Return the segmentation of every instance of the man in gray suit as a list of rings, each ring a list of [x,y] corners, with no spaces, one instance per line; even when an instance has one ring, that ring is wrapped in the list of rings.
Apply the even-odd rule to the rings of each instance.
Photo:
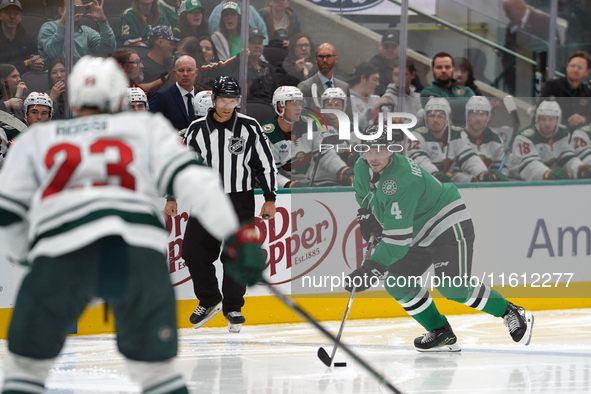
[[[323,43],[317,47],[316,54],[316,60],[318,71],[315,75],[299,83],[298,88],[303,94],[308,106],[318,111],[322,107],[320,98],[325,90],[330,87],[337,87],[342,89],[345,93],[350,98],[349,87],[347,83],[334,77],[333,74],[334,68],[338,60],[335,47],[329,43]],[[352,114],[350,100],[347,100],[347,105],[346,112],[352,120]]]

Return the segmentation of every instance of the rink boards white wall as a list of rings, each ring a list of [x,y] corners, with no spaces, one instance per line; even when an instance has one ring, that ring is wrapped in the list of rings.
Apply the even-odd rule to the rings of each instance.
[[[512,184],[503,187],[484,185],[460,185],[460,192],[473,217],[476,235],[472,274],[495,288],[507,298],[521,298],[520,303],[531,309],[569,308],[591,306],[588,285],[591,281],[591,211],[586,205],[586,196],[591,196],[591,184],[563,180],[560,185],[544,183]],[[293,296],[312,314],[322,320],[340,319],[348,296],[340,287],[333,289],[312,286],[327,280],[328,286],[344,273],[350,272],[361,260],[365,245],[359,234],[355,218],[357,205],[351,188],[318,189],[313,192],[297,190],[292,194],[279,194],[277,201],[278,212],[275,219],[267,222],[256,221],[265,236],[265,245],[268,257],[267,278],[282,291]],[[166,223],[171,231],[169,242],[169,269],[178,299],[179,327],[189,327],[188,317],[196,305],[189,273],[181,257],[182,238],[188,214],[180,208],[181,214]],[[244,313],[251,324],[277,323],[298,321],[298,317],[274,298],[264,286],[256,286],[248,290]],[[406,312],[383,290],[359,293],[350,317],[359,318],[404,316]],[[0,262],[0,338],[4,338],[18,287],[25,270],[5,262]],[[101,307],[88,308],[72,333],[86,334],[112,331],[112,321],[103,323]],[[439,298],[436,302],[444,313],[472,313],[471,309]],[[218,316],[209,325],[224,325],[222,318]],[[262,195],[257,195],[257,214],[263,202]],[[306,289],[301,286],[304,277],[308,278]]]

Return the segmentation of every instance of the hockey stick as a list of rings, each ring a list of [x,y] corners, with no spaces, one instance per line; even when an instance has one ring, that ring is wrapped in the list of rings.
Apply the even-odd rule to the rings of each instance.
[[[316,83],[313,83],[311,86],[311,92],[314,103],[318,109],[322,108],[322,106],[321,106],[317,96],[318,96],[318,91]]]
[[[504,166],[506,161],[510,154],[512,150],[512,145],[520,128],[520,121],[518,116],[517,109],[513,96],[508,95],[503,98],[503,102],[507,110],[511,116],[513,128],[513,132],[508,145],[504,156],[502,160],[498,170],[501,171]]]
[[[303,310],[292,300],[276,289],[264,278],[261,282],[268,287],[272,293],[278,297],[282,302],[295,311],[333,342],[339,342],[336,338],[307,313]],[[391,390],[394,394],[402,394],[399,390],[394,387],[390,382],[366,362],[362,359],[345,344],[340,344],[341,348],[381,383]]]
[[[4,111],[0,111],[0,122],[4,123],[12,127],[20,132],[22,132],[28,128],[28,126],[10,113]]]
[[[334,344],[332,352],[330,357],[324,348],[319,347],[317,355],[322,362],[328,367],[330,367],[334,359],[335,354],[338,347],[340,343],[340,339],[353,301],[356,291],[356,287],[353,287],[344,315],[336,340]],[[370,251],[374,244],[375,240],[375,236],[372,234],[367,247],[362,264],[367,260]]]

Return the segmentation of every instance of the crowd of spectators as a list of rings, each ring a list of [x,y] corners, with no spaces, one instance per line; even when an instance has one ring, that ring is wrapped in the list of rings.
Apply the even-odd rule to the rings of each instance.
[[[260,123],[287,133],[294,142],[305,133],[294,128],[307,126],[301,108],[313,110],[337,109],[358,120],[351,125],[362,130],[379,122],[381,114],[404,111],[416,115],[419,123],[413,131],[418,141],[405,141],[407,154],[442,181],[467,182],[474,181],[585,178],[591,173],[584,163],[590,160],[591,110],[591,90],[585,81],[591,69],[591,57],[584,51],[575,51],[569,58],[565,77],[549,81],[543,87],[539,103],[545,103],[533,118],[531,125],[519,131],[511,156],[500,168],[508,144],[487,124],[500,101],[484,98],[475,83],[473,67],[467,58],[455,58],[444,52],[433,54],[431,68],[433,83],[424,88],[412,59],[406,60],[403,108],[399,108],[398,76],[399,38],[397,31],[383,33],[376,55],[356,66],[351,75],[336,74],[339,58],[336,46],[329,42],[315,43],[290,5],[289,0],[269,0],[269,5],[259,10],[250,7],[247,64],[247,85],[243,104],[259,103],[271,110],[253,114]],[[130,0],[130,7],[117,18],[105,15],[104,0],[75,1],[73,61],[85,55],[113,56],[129,78],[131,108],[163,113],[177,129],[184,130],[198,116],[196,97],[211,88],[212,81],[219,75],[239,77],[242,3],[223,0],[210,11],[198,0]],[[43,74],[46,81],[38,93],[44,93],[52,103],[51,119],[60,119],[66,114],[65,51],[66,0],[62,0],[55,19],[41,25],[38,32],[26,31],[21,23],[23,9],[19,0],[2,0],[0,4],[0,109],[26,122],[25,100],[32,91],[21,78],[25,74]],[[359,157],[353,150],[345,154],[318,156],[313,143],[298,145],[299,158],[276,157],[278,166],[297,169],[298,184],[349,185],[350,168]],[[518,32],[535,27],[539,16],[520,0],[504,0],[504,6],[510,21],[506,45],[514,49],[520,44]],[[319,142],[338,131],[338,118],[326,114],[325,130],[316,130]],[[11,125],[4,125],[0,134],[4,146],[13,132]],[[294,113],[287,97],[306,102]],[[509,75],[509,90],[513,89],[513,77]],[[310,152],[301,152],[302,146],[308,146]],[[502,60],[509,67],[510,57]],[[352,142],[356,132],[351,129]],[[559,166],[565,171],[554,171]]]

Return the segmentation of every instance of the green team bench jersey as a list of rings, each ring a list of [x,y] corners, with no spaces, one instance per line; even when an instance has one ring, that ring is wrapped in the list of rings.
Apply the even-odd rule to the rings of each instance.
[[[454,171],[452,182],[470,182],[472,178],[476,178],[481,173],[488,169],[472,148],[467,139],[462,137],[462,128],[451,126],[448,132],[451,132],[449,145],[435,138],[425,125],[412,129],[413,134],[417,139],[416,141],[408,140],[407,156],[414,160],[430,174],[443,170],[446,159],[453,162],[453,168],[447,168],[447,170]],[[447,135],[443,140],[447,143]]]
[[[560,125],[556,131],[550,138],[546,138],[539,133],[534,124],[533,124],[519,131],[512,147],[512,155],[514,159],[510,164],[514,164],[519,175],[524,180],[542,180],[545,172],[549,169],[561,167],[570,172],[574,177],[578,177],[578,169],[582,163],[580,159],[576,157],[574,152],[569,143],[569,130],[564,126]]]
[[[579,159],[585,164],[591,164],[591,124],[587,124],[578,128],[573,132],[570,145]]]
[[[505,154],[502,141],[497,133],[493,131],[490,127],[486,126],[482,132],[480,138],[474,139],[468,132],[464,130],[462,132],[463,137],[467,138],[470,144],[473,149],[483,162],[487,168],[491,167],[492,168],[498,169]]]
[[[427,247],[441,234],[450,227],[471,217],[455,185],[451,183],[442,184],[411,159],[401,155],[395,154],[381,176],[373,172],[363,160],[359,160],[354,168],[355,176],[353,184],[358,204],[364,208],[370,208],[379,222],[383,225],[383,238],[372,255],[372,259],[385,266],[389,266],[405,256],[410,246]],[[374,180],[375,188],[371,186],[374,176],[380,180]]]

